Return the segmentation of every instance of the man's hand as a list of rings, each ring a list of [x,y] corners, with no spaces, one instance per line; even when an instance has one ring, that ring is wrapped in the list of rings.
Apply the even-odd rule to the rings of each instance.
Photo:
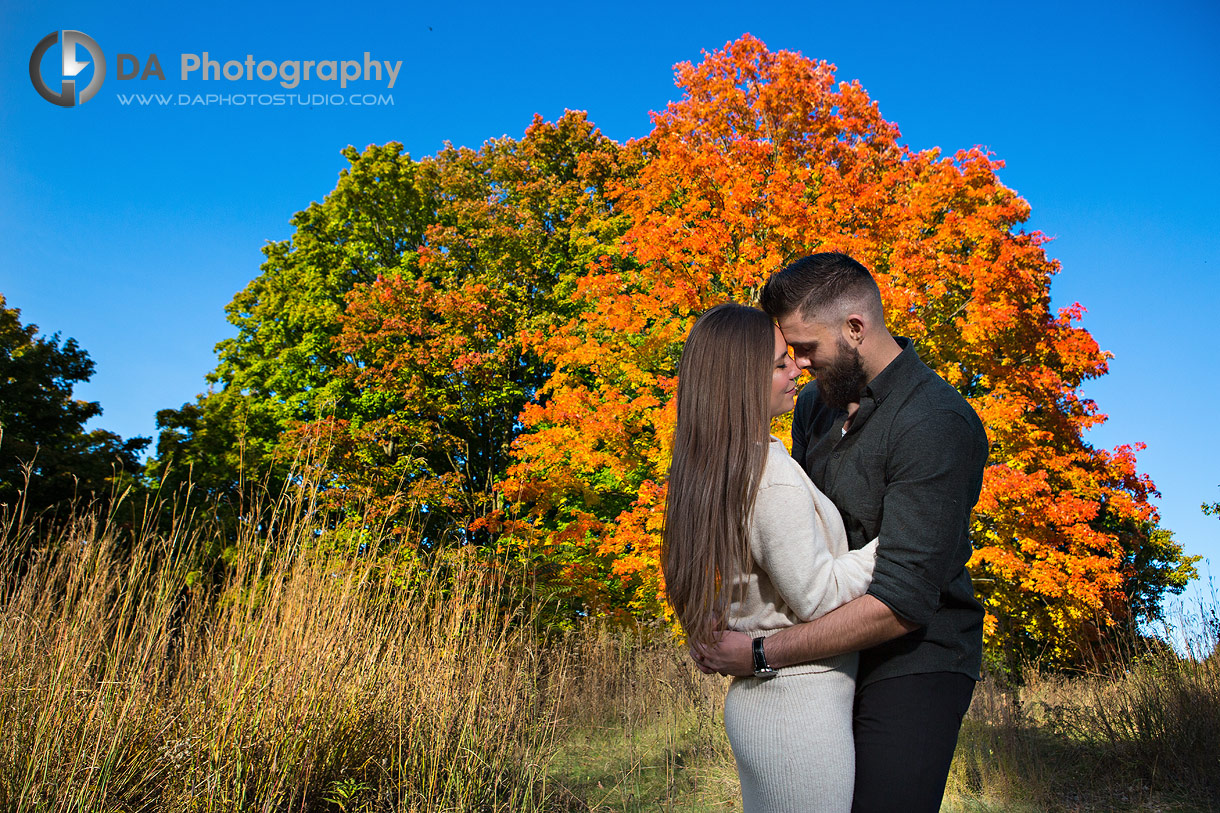
[[[717,642],[713,646],[691,645],[691,656],[699,669],[706,674],[718,673],[724,675],[750,676],[754,674],[752,643],[752,638],[745,633],[733,631],[718,632]]]

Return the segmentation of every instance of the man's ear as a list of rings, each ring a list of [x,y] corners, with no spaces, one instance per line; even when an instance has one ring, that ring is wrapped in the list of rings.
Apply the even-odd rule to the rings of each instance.
[[[842,330],[844,339],[850,344],[858,346],[862,343],[868,332],[868,321],[865,317],[858,313],[853,312],[847,315],[843,323]]]

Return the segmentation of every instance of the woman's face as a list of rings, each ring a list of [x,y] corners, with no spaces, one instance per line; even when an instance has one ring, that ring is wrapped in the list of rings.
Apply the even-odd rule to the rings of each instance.
[[[775,417],[786,413],[793,409],[796,387],[795,383],[800,374],[800,370],[788,353],[788,345],[779,327],[774,327],[775,347],[770,403],[771,417]]]

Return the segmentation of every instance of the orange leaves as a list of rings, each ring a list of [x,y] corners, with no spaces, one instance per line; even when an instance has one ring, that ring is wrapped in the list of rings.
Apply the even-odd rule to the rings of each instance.
[[[615,211],[626,228],[619,239],[601,245],[574,277],[569,317],[529,339],[553,372],[520,418],[526,431],[516,442],[508,480],[543,538],[558,534],[579,516],[594,515],[605,524],[597,543],[586,550],[590,568],[571,570],[595,580],[637,611],[655,611],[663,591],[658,572],[660,495],[667,469],[673,377],[681,344],[696,314],[726,299],[752,303],[765,277],[795,257],[821,250],[845,250],[875,270],[894,332],[913,337],[924,359],[970,399],[987,426],[993,451],[976,517],[974,568],[988,613],[989,644],[998,652],[1037,651],[1051,641],[1057,658],[1071,659],[1067,641],[1102,634],[1133,589],[1127,579],[1155,524],[1148,479],[1137,474],[1130,451],[1098,452],[1084,441],[1084,431],[1105,418],[1075,390],[1083,380],[1105,373],[1107,356],[1078,324],[1083,307],[1049,313],[1050,283],[1059,265],[1044,254],[1045,236],[1020,230],[1030,206],[996,178],[1002,162],[977,147],[952,156],[908,150],[859,83],[836,83],[833,66],[789,52],[772,52],[748,34],[695,64],[676,66],[682,97],[655,115],[652,135],[631,145],[642,162],[614,188]],[[1172,567],[1174,552],[1163,545],[1157,549]]]
[[[451,148],[415,163],[395,145],[348,153],[353,165],[326,202],[299,216],[293,243],[270,248],[268,264],[285,272],[258,283],[232,307],[263,345],[284,344],[264,365],[268,411],[290,416],[302,387],[339,405],[332,421],[313,411],[289,439],[303,448],[327,449],[317,476],[334,478],[336,494],[381,494],[391,514],[404,494],[433,525],[430,539],[474,541],[521,560],[575,613],[663,615],[659,544],[679,353],[696,315],[725,300],[753,302],[766,276],[802,254],[846,250],[875,271],[893,332],[912,337],[923,359],[971,401],[986,425],[992,453],[975,519],[973,567],[994,653],[1042,652],[1070,661],[1072,640],[1100,638],[1114,621],[1155,607],[1156,597],[1190,577],[1190,560],[1155,527],[1154,486],[1136,467],[1134,447],[1094,450],[1084,433],[1105,419],[1078,386],[1105,371],[1108,357],[1081,325],[1082,306],[1050,311],[1050,283],[1059,265],[1045,255],[1046,236],[1021,230],[1030,206],[996,177],[1002,163],[982,149],[912,152],[859,83],[837,82],[834,67],[745,37],[676,70],[682,96],[656,115],[650,136],[623,146],[603,137],[583,114],[570,112],[554,123],[536,118],[521,140],[495,139],[477,150]],[[301,284],[320,290],[285,324],[278,303]],[[226,356],[234,371],[249,348],[236,342]]]

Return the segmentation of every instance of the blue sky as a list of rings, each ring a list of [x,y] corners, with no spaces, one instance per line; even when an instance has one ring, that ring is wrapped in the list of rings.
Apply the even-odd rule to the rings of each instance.
[[[585,110],[606,135],[621,141],[649,132],[649,114],[677,97],[672,68],[749,31],[770,46],[833,62],[841,80],[858,79],[914,148],[986,146],[1007,163],[1000,178],[1032,204],[1030,227],[1055,237],[1047,252],[1064,266],[1052,289],[1056,307],[1078,301],[1088,309],[1084,324],[1114,357],[1110,374],[1083,387],[1111,420],[1089,436],[1095,446],[1144,441],[1139,465],[1160,487],[1162,520],[1191,551],[1220,562],[1220,521],[1201,515],[1199,503],[1220,500],[1220,430],[1212,417],[1219,395],[1209,324],[1220,311],[1220,205],[1220,90],[1220,7],[1212,0],[1158,3],[806,3],[794,11],[771,5],[616,3],[581,10],[574,4],[263,3],[216,3],[171,10],[156,4],[0,0],[0,233],[4,238],[0,292],[45,332],[75,337],[97,362],[97,374],[77,395],[101,402],[106,414],[95,423],[125,435],[154,434],[154,412],[193,399],[214,363],[213,344],[231,334],[222,308],[259,271],[261,245],[291,235],[290,217],[334,188],[344,146],[401,141],[413,156],[433,155],[445,142],[476,147],[490,137],[520,136],[536,112],[551,120],[567,109]],[[180,79],[180,54],[207,52],[216,60],[362,60],[363,56],[403,63],[394,87],[363,79],[344,91],[315,80],[288,91],[274,83]],[[46,33],[80,29],[105,52],[108,74],[96,98],[76,108],[56,108],[33,91],[28,72],[29,55]],[[123,106],[117,94],[340,93],[392,94],[392,106]],[[117,80],[118,54],[157,55],[166,80]],[[58,45],[43,63],[44,73],[58,75]]]

